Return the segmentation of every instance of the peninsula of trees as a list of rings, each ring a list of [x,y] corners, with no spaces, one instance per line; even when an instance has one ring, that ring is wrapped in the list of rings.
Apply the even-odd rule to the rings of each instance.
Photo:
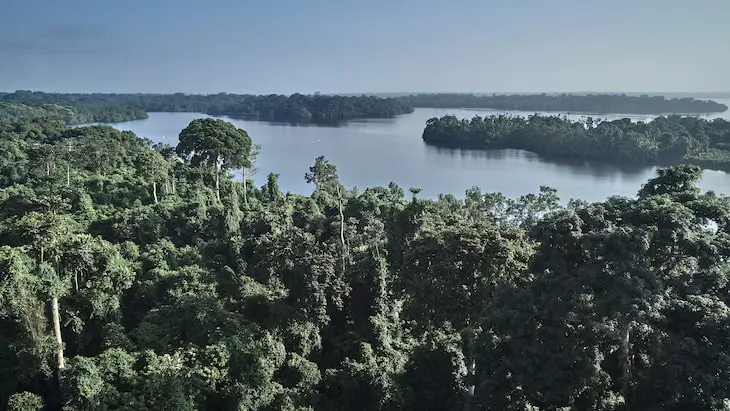
[[[630,96],[622,94],[589,94],[585,95],[571,94],[550,95],[546,94],[518,95],[430,94],[419,94],[399,98],[405,103],[415,107],[487,109],[512,111],[545,112],[564,112],[598,114],[642,114],[651,115],[674,114],[704,114],[724,112],[729,108],[725,105],[709,100],[700,100],[688,97],[667,99],[661,96]]]
[[[240,95],[224,93],[212,95],[164,94],[64,94],[21,91],[0,95],[0,102],[22,104],[27,106],[44,108],[50,105],[64,107],[86,114],[93,114],[91,121],[73,121],[79,123],[95,121],[121,121],[145,118],[148,112],[197,112],[219,116],[228,116],[232,118],[303,124],[335,124],[347,120],[367,118],[388,118],[413,111],[412,107],[397,99],[386,99],[370,96],[341,96],[293,94],[289,96],[281,95]],[[101,120],[102,114],[109,120]]]
[[[662,169],[632,198],[613,197],[593,205],[575,200],[562,207],[555,191],[544,186],[539,193],[512,199],[471,188],[462,200],[447,194],[436,200],[419,198],[415,187],[408,196],[395,184],[358,191],[342,186],[335,166],[320,156],[302,177],[312,184],[312,195],[283,194],[273,173],[262,186],[233,180],[231,169],[256,166],[255,136],[219,119],[197,119],[181,132],[178,146],[159,145],[104,125],[68,129],[60,119],[29,119],[0,125],[0,410],[65,410],[435,411],[450,410],[724,410],[730,397],[730,200],[696,188],[701,169],[691,165]],[[654,124],[669,138],[684,138],[673,118]],[[583,127],[551,118],[535,118],[558,129]],[[696,122],[711,142],[718,128]],[[606,123],[621,144],[622,127]],[[504,128],[517,123],[499,119]]]
[[[2,96],[0,96],[0,121],[10,121],[24,119],[56,118],[69,125],[99,122],[110,123],[149,118],[144,110],[129,105],[112,103],[75,103],[71,102],[55,103],[44,103],[36,105],[32,105],[2,101]]]
[[[617,164],[648,165],[674,165],[682,163],[690,163],[717,170],[730,171],[730,122],[722,119],[706,120],[694,117],[670,116],[657,118],[650,122],[633,122],[628,119],[609,121],[595,121],[590,117],[583,121],[572,121],[563,116],[547,116],[534,114],[528,117],[498,115],[463,119],[452,116],[428,119],[422,137],[427,144],[453,148],[484,149],[522,149],[548,157],[605,162]]]

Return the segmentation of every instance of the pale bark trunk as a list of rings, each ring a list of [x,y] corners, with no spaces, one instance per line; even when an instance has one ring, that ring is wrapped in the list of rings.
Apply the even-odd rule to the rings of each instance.
[[[215,181],[216,195],[217,199],[219,202],[221,201],[220,192],[219,178],[220,170],[218,165],[216,165],[215,174]]]
[[[625,401],[627,398],[630,382],[631,370],[631,361],[630,330],[630,323],[627,323],[621,331],[620,339],[621,338],[620,344],[621,346],[621,368],[622,374],[621,391]]]
[[[69,141],[68,148],[68,157],[66,163],[67,163],[66,172],[66,179],[67,187],[70,187],[71,185],[70,164],[71,158],[72,146],[70,142]]]
[[[467,390],[467,395],[464,407],[464,411],[472,411],[475,392],[475,386],[474,382],[476,367],[474,351],[474,335],[471,329],[470,329],[468,334],[466,334],[466,338],[465,345],[466,345],[465,360],[467,368],[467,377],[468,381]]]
[[[342,249],[342,267],[344,273],[346,266],[347,251],[344,230],[345,232],[345,222],[343,209],[343,205],[341,189],[338,185],[337,189],[338,199],[338,205],[340,221],[340,238]]]
[[[172,176],[172,194],[176,194],[176,179],[174,173]]]
[[[246,210],[248,210],[247,193],[247,187],[246,176],[245,167],[242,171],[243,179],[243,187],[244,205]]]
[[[57,352],[57,364],[59,372],[59,377],[61,372],[65,367],[63,349],[63,342],[62,338],[60,322],[59,305],[57,297],[52,297],[51,302],[52,319],[54,335],[58,345]]]
[[[155,181],[152,182],[153,188],[153,195],[155,204],[159,203],[158,202],[157,187],[157,186]]]
[[[467,373],[467,377],[470,378],[470,382],[467,388],[467,396],[464,408],[465,411],[471,411],[473,408],[474,399],[475,391],[475,386],[473,380],[475,373],[475,362],[472,355],[468,362]]]
[[[221,162],[221,158],[219,154],[217,154],[214,167],[215,167],[215,179],[216,197],[219,203],[221,202],[220,191],[220,182]]]

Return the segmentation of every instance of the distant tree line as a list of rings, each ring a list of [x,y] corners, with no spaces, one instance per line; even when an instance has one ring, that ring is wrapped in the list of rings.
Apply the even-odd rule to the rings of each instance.
[[[55,103],[45,103],[38,105],[31,105],[20,103],[0,101],[0,121],[13,121],[25,119],[36,119],[49,117],[59,119],[68,125],[101,122],[119,122],[147,118],[148,114],[143,110],[130,105],[111,103],[75,103],[65,102],[61,104]]]
[[[51,104],[75,109],[80,113],[89,113],[93,121],[122,121],[147,117],[146,112],[197,112],[213,115],[265,121],[297,123],[335,124],[347,120],[365,118],[388,118],[401,114],[413,112],[413,108],[400,100],[370,96],[337,96],[293,94],[289,96],[281,95],[242,95],[223,93],[212,95],[164,94],[66,94],[20,91],[8,94],[0,95],[0,101],[36,107],[41,107]]]
[[[698,114],[724,112],[729,107],[714,101],[689,98],[667,98],[660,96],[634,96],[605,94],[573,95],[569,94],[555,95],[497,95],[485,96],[469,94],[422,94],[389,98],[371,96],[311,95],[296,94],[288,95],[246,95],[223,93],[208,95],[182,94],[107,94],[99,93],[85,94],[79,93],[69,94],[23,91],[0,94],[0,102],[9,103],[14,106],[0,106],[0,119],[39,117],[38,108],[48,111],[42,115],[61,117],[69,124],[96,122],[115,122],[146,118],[148,112],[197,112],[213,115],[243,119],[304,124],[336,124],[342,121],[366,118],[389,118],[399,115],[413,112],[413,107],[450,108],[477,108],[503,110],[594,113],[651,114]],[[23,113],[13,118],[13,113]]]
[[[673,165],[681,163],[692,163],[708,168],[730,171],[730,122],[721,119],[707,120],[691,117],[674,116],[660,117],[650,122],[633,122],[628,119],[609,121],[595,121],[590,117],[583,121],[572,121],[563,116],[546,116],[536,114],[526,117],[500,115],[460,119],[452,115],[428,119],[422,137],[426,143],[451,148],[490,149],[522,149],[550,157],[602,161],[619,164],[660,165]]]
[[[709,100],[700,100],[688,97],[668,99],[662,96],[630,96],[623,94],[595,94],[579,95],[569,94],[551,95],[543,94],[521,95],[428,94],[418,94],[400,98],[404,103],[416,107],[449,108],[476,108],[502,110],[527,111],[569,112],[603,114],[611,113],[624,114],[700,114],[724,112],[729,108],[725,105]]]

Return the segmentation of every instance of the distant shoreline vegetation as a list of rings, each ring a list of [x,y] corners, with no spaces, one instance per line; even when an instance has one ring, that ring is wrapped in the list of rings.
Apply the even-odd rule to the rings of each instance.
[[[706,168],[730,172],[730,122],[721,119],[707,120],[694,117],[671,116],[658,118],[650,122],[632,122],[628,119],[596,122],[590,117],[582,121],[572,121],[563,116],[548,116],[536,114],[526,117],[500,115],[460,119],[452,115],[428,119],[422,137],[427,144],[440,147],[466,149],[522,149],[545,157],[581,160],[626,165],[662,166],[689,163]]]
[[[415,107],[442,108],[486,109],[511,111],[548,112],[564,112],[594,114],[627,114],[650,115],[681,114],[701,114],[720,113],[729,110],[726,105],[709,100],[700,100],[688,97],[668,99],[662,96],[651,96],[647,95],[633,96],[622,94],[590,94],[582,95],[570,94],[550,95],[544,94],[516,95],[432,94],[419,94],[400,97],[403,102]]]
[[[138,108],[126,105],[110,103],[100,104],[68,104],[46,103],[34,105],[3,101],[0,96],[0,122],[49,118],[59,119],[68,125],[73,125],[99,122],[110,123],[149,118],[147,112]]]
[[[393,97],[305,94],[279,95],[249,95],[222,93],[207,95],[185,94],[181,93],[167,94],[45,93],[20,90],[12,93],[0,93],[0,118],[5,120],[50,117],[60,118],[70,125],[97,122],[120,122],[148,118],[147,112],[196,112],[217,116],[227,116],[232,118],[298,124],[336,125],[347,120],[375,118],[391,118],[397,115],[412,113],[415,107],[430,108],[464,108],[515,111],[531,111],[607,114],[647,114],[651,115],[672,114],[706,114],[724,112],[728,107],[715,101],[690,98],[667,98],[660,96],[634,96],[610,94],[576,95],[572,94],[552,95],[544,94],[522,95],[424,94]]]
[[[20,91],[0,95],[0,102],[39,108],[52,104],[85,113],[101,112],[105,115],[87,115],[84,121],[74,121],[82,116],[73,117],[66,123],[73,124],[88,122],[116,122],[147,118],[147,112],[198,112],[212,115],[243,119],[304,124],[336,124],[345,120],[372,118],[389,118],[399,115],[413,112],[413,108],[400,100],[370,96],[348,97],[344,96],[312,95],[293,94],[289,96],[281,95],[242,95],[223,93],[212,95],[166,94],[68,94]]]

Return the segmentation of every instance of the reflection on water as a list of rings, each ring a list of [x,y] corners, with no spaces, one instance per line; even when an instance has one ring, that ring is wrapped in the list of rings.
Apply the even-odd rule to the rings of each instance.
[[[369,125],[382,124],[386,125],[395,123],[404,117],[411,115],[410,114],[404,114],[396,116],[392,118],[387,118],[365,119],[360,119],[350,120],[341,124],[347,127],[354,126],[360,124],[367,124]]]
[[[583,176],[587,175],[602,179],[607,178],[614,178],[620,176],[635,177],[642,176],[649,172],[653,171],[653,167],[623,165],[619,166],[602,163],[593,163],[581,160],[550,158],[544,157],[532,152],[516,149],[496,149],[490,150],[456,149],[433,146],[426,144],[427,150],[433,151],[440,156],[456,156],[468,160],[480,159],[488,161],[508,161],[526,164],[538,164],[551,167],[557,172],[570,174],[576,176]]]
[[[274,121],[261,121],[253,119],[239,119],[234,117],[226,116],[209,116],[212,117],[219,118],[230,122],[234,122],[238,121],[243,122],[258,122],[267,124],[273,127],[300,127],[304,128],[308,127],[323,128],[337,128],[342,127],[347,123],[320,123],[316,124],[310,123],[298,123],[294,122]]]

